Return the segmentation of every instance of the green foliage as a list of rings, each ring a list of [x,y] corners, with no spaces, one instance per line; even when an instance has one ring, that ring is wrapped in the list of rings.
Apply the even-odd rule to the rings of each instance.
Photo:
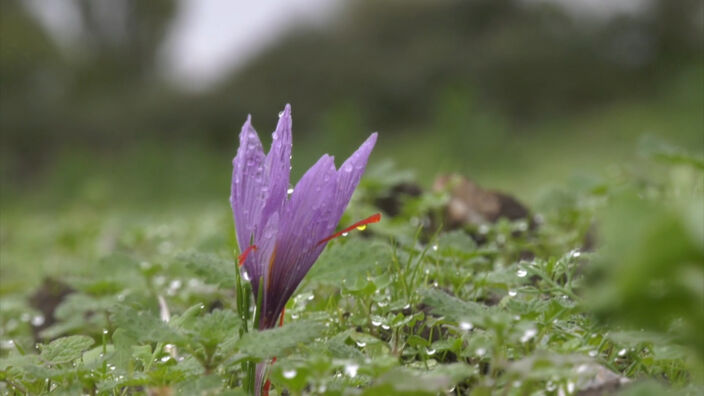
[[[704,358],[699,330],[704,326],[701,308],[704,247],[703,175],[695,156],[679,150],[677,159],[652,153],[673,149],[650,146],[642,163],[622,168],[609,179],[580,178],[549,194],[534,208],[536,225],[528,219],[462,227],[451,231],[425,229],[426,220],[438,215],[445,198],[435,193],[403,201],[397,215],[332,242],[288,303],[283,327],[260,331],[251,329],[254,306],[249,290],[239,299],[234,284],[249,282],[236,276],[231,233],[226,239],[218,227],[231,227],[231,215],[225,210],[179,213],[176,220],[161,219],[156,223],[133,218],[120,228],[115,248],[85,270],[67,263],[58,277],[65,286],[64,294],[38,293],[10,288],[3,290],[0,317],[0,390],[10,394],[246,394],[255,364],[267,364],[273,393],[351,395],[492,395],[607,393],[642,394],[698,394],[704,387]],[[103,222],[59,218],[47,237],[59,233],[76,252],[88,252],[86,239],[98,230],[114,228],[114,218],[106,217]],[[387,194],[395,183],[406,178],[370,173],[347,214],[371,212],[376,196]]]
[[[300,321],[289,324],[279,328],[255,332],[248,333],[239,340],[235,345],[239,350],[249,356],[260,359],[284,354],[288,350],[300,344],[308,343],[321,335],[324,328],[322,322],[310,321]]]
[[[60,338],[53,341],[47,345],[40,345],[41,352],[40,357],[48,363],[53,364],[61,364],[71,362],[79,358],[84,351],[94,344],[94,340],[90,337],[79,335]]]

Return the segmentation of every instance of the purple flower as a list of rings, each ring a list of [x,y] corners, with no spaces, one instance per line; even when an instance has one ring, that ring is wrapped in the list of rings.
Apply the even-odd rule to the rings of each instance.
[[[247,119],[240,134],[240,145],[233,161],[233,171],[230,200],[233,211],[239,248],[242,252],[241,260],[245,270],[252,283],[253,292],[256,297],[259,287],[263,287],[262,313],[258,328],[263,329],[274,327],[286,303],[329,241],[341,233],[333,233],[365,169],[368,158],[376,142],[377,134],[373,133],[342,165],[338,171],[335,166],[333,157],[325,154],[307,171],[295,187],[292,193],[288,195],[292,141],[291,124],[291,107],[287,104],[272,135],[271,150],[265,155],[259,138],[251,123],[251,115]],[[351,228],[379,220],[379,214],[355,224]]]

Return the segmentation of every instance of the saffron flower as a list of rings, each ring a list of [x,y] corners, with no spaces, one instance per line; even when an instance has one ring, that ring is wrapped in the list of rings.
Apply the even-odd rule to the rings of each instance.
[[[260,322],[256,325],[260,330],[275,327],[283,312],[286,303],[330,240],[353,228],[363,228],[366,224],[379,221],[380,215],[376,214],[341,231],[334,233],[342,215],[365,169],[368,158],[376,142],[378,134],[374,133],[336,170],[333,157],[325,154],[307,171],[291,192],[289,188],[292,141],[292,129],[291,109],[288,103],[280,114],[277,126],[272,135],[271,150],[265,155],[259,138],[248,117],[240,133],[240,144],[233,162],[233,170],[230,199],[236,227],[238,244],[241,252],[240,262],[252,284],[252,288],[255,298],[263,286]]]

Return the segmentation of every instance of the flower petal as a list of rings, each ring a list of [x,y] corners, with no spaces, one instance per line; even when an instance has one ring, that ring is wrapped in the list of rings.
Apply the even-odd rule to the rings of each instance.
[[[333,200],[335,204],[335,214],[332,218],[326,236],[333,232],[339,222],[342,215],[350,200],[352,195],[358,184],[365,170],[368,159],[375,145],[378,134],[375,132],[343,163],[337,173],[337,184]]]
[[[281,209],[286,199],[289,182],[291,165],[292,131],[291,107],[287,103],[284,109],[281,113],[275,130],[272,134],[272,141],[271,148],[266,157],[264,168],[268,178],[269,194],[262,213],[262,222],[266,222],[269,216]]]
[[[263,205],[262,194],[267,189],[263,171],[264,155],[262,145],[256,132],[251,123],[251,116],[248,117],[242,128],[240,135],[240,144],[233,162],[233,170],[230,201],[235,221],[239,246],[241,250],[247,249],[259,220],[259,216]]]
[[[283,307],[322,250],[322,247],[315,247],[316,242],[324,236],[330,216],[334,214],[334,204],[332,200],[335,184],[335,169],[333,156],[324,155],[317,163],[310,168],[297,184],[289,200],[285,203],[279,225],[279,232],[276,244],[274,260],[270,262],[269,276],[264,275],[267,282],[266,291],[267,298],[263,315],[274,323]]]

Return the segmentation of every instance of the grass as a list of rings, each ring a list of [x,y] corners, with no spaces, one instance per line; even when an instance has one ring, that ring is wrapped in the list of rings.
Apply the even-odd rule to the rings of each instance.
[[[330,244],[288,304],[283,328],[262,332],[245,332],[235,296],[234,234],[227,202],[169,208],[146,215],[140,210],[103,211],[100,205],[70,208],[60,213],[4,213],[3,223],[0,387],[8,394],[243,394],[247,384],[246,363],[278,357],[270,372],[273,394],[393,394],[573,394],[584,390],[695,394],[702,391],[704,350],[696,330],[702,326],[701,285],[704,252],[697,223],[704,184],[700,158],[671,148],[656,147],[650,154],[646,178],[625,168],[619,176],[555,191],[534,207],[541,223],[535,228],[528,226],[530,219],[466,225],[457,230],[433,230],[417,224],[436,224],[447,196],[433,193],[405,201],[401,214]],[[376,198],[387,193],[402,173],[370,171],[342,222],[373,212]],[[591,250],[595,223],[605,247]]]

